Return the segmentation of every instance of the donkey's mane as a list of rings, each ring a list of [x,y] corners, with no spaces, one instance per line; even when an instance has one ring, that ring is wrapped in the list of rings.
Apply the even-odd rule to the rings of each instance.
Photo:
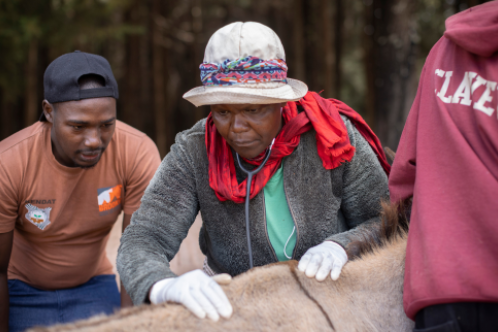
[[[347,245],[346,250],[349,260],[353,260],[361,258],[367,253],[372,253],[376,250],[397,239],[406,237],[409,225],[409,213],[411,209],[411,198],[394,204],[386,200],[381,200],[381,221],[374,232],[366,232],[362,235],[362,239],[353,241]]]

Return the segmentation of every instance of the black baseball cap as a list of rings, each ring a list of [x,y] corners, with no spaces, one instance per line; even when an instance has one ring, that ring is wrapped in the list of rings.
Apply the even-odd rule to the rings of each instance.
[[[48,102],[53,103],[103,97],[111,97],[118,99],[119,95],[118,90],[118,86],[109,63],[105,58],[99,55],[77,51],[63,55],[54,60],[46,69],[44,75],[44,97]],[[103,87],[81,90],[78,82],[81,77],[86,75],[97,75],[102,77],[105,83]]]

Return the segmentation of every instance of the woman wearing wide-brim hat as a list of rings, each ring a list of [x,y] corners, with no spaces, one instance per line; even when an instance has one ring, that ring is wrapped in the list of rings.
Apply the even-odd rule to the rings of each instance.
[[[299,260],[299,269],[321,281],[329,276],[335,281],[347,259],[345,248],[350,241],[363,238],[379,224],[380,199],[388,197],[387,175],[389,168],[378,140],[358,114],[340,101],[323,99],[318,94],[308,91],[305,83],[287,77],[284,49],[278,36],[268,27],[254,22],[238,22],[223,27],[213,34],[206,48],[204,60],[200,67],[203,86],[188,91],[183,97],[197,106],[211,105],[211,114],[188,130],[177,135],[175,143],[157,171],[143,197],[140,209],[133,215],[131,223],[123,235],[118,256],[118,269],[126,289],[135,303],[172,301],[182,303],[198,316],[217,320],[219,316],[230,317],[232,309],[222,290],[208,275],[227,273],[233,276],[248,270],[252,262],[258,266],[291,259]],[[202,251],[207,257],[203,271],[197,270],[177,277],[170,271],[169,262],[176,254],[200,210],[203,222],[199,239]],[[262,169],[253,176],[249,190],[250,242],[247,241],[245,207],[247,177],[245,171],[253,170],[262,164]]]

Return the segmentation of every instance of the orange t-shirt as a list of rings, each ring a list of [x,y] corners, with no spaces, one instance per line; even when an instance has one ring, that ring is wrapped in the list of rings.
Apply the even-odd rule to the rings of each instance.
[[[108,146],[94,168],[86,169],[65,167],[56,161],[51,146],[51,123],[38,122],[0,142],[0,234],[14,230],[14,241],[8,271],[8,279],[18,279],[34,287],[51,290],[79,286],[95,276],[103,274],[112,274],[112,266],[104,252],[111,228],[120,213],[131,214],[139,208],[141,198],[160,163],[160,158],[157,148],[151,139],[141,132],[117,120],[115,132]]]

